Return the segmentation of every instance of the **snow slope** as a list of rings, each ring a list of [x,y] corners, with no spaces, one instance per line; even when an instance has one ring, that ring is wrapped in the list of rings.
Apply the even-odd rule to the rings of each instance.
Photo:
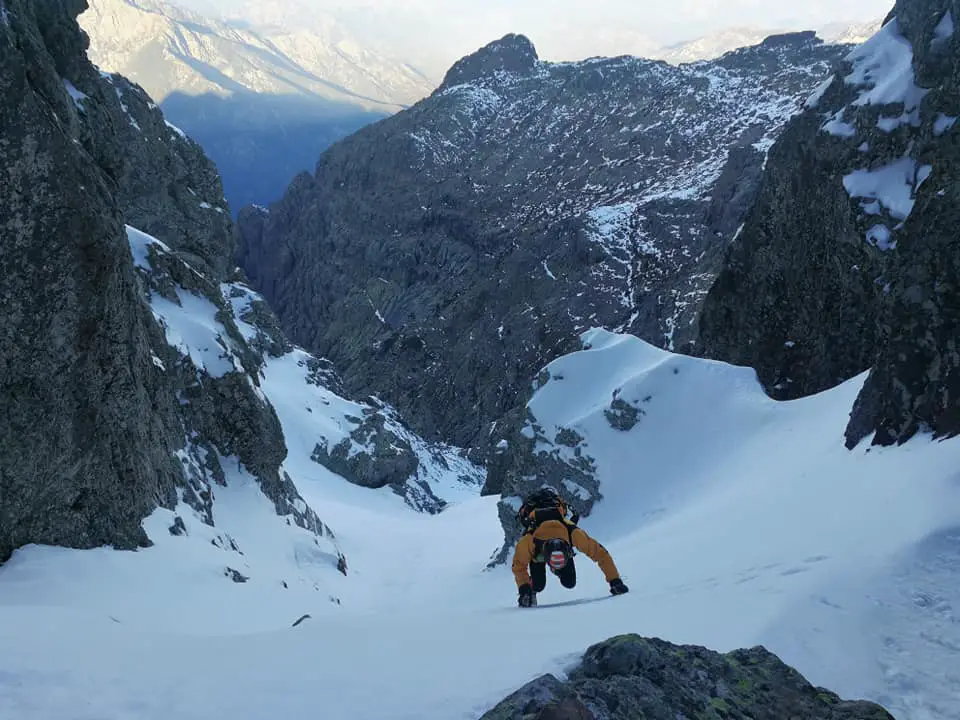
[[[900,719],[944,720],[960,716],[960,627],[954,615],[960,593],[960,440],[933,442],[922,436],[899,448],[843,448],[843,427],[863,376],[818,396],[777,404],[763,394],[751,370],[670,354],[631,337],[595,330],[583,335],[587,349],[556,360],[530,406],[542,425],[576,428],[597,463],[604,497],[581,525],[609,547],[632,593],[594,603],[569,602],[608,597],[601,573],[580,556],[580,586],[569,592],[550,582],[536,610],[518,610],[509,569],[482,570],[501,539],[495,499],[464,495],[439,516],[415,513],[397,495],[351,486],[307,460],[292,441],[288,469],[303,497],[325,517],[336,518],[338,543],[351,560],[350,573],[337,584],[341,603],[290,593],[275,582],[215,583],[201,556],[176,556],[167,541],[134,554],[29,547],[0,569],[0,717],[33,718],[336,718],[472,718],[542,671],[560,672],[590,644],[619,632],[635,632],[722,650],[763,643],[814,681],[848,696],[879,700]],[[645,412],[630,432],[613,430],[603,414],[613,390]],[[289,442],[302,421],[293,402],[275,404]],[[290,628],[303,612],[314,617]],[[150,520],[151,537],[163,535]],[[263,392],[272,393],[269,370]]]

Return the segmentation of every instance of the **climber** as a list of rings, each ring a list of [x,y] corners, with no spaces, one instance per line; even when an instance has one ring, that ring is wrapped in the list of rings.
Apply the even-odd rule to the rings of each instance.
[[[512,568],[519,590],[518,603],[520,607],[536,606],[536,594],[542,591],[546,584],[546,569],[548,565],[564,587],[570,589],[576,586],[576,570],[573,557],[577,548],[598,564],[610,586],[611,594],[618,595],[628,592],[628,588],[620,579],[618,569],[606,548],[576,526],[579,516],[575,513],[567,520],[569,506],[552,488],[544,487],[526,497],[516,516],[525,530],[516,546]]]

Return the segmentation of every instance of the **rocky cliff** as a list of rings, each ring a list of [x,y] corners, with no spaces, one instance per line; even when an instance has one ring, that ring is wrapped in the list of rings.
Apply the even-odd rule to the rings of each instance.
[[[960,5],[948,0],[899,1],[885,25],[872,39],[847,55],[841,68],[807,100],[805,111],[791,123],[771,152],[759,195],[724,263],[724,267],[705,302],[700,321],[702,353],[755,368],[770,394],[778,398],[793,398],[817,392],[873,368],[854,410],[846,433],[849,446],[869,435],[882,444],[904,441],[923,428],[944,436],[960,432],[960,355],[956,341],[960,318],[960,245],[956,239],[958,151],[954,125],[960,113],[960,43],[953,29]]]
[[[86,548],[108,544],[126,550],[151,544],[141,521],[158,506],[190,514],[206,525],[216,525],[218,488],[225,485],[224,462],[246,470],[288,525],[300,526],[342,571],[347,567],[328,526],[307,506],[282,466],[288,452],[278,415],[261,386],[268,360],[294,352],[265,303],[245,287],[232,264],[236,237],[216,171],[198,146],[165,122],[161,113],[142,90],[118,76],[102,74],[85,58],[86,38],[75,21],[86,2],[6,0],[0,4],[0,139],[4,160],[0,173],[0,266],[4,279],[0,297],[0,401],[6,412],[0,431],[0,563],[26,543]],[[431,490],[440,471],[477,482],[477,470],[451,449],[428,445],[407,431],[384,404],[352,403],[326,390],[338,382],[328,363],[303,354],[301,383],[340,399],[356,416],[319,418],[299,429],[316,439],[318,461],[364,485],[392,487],[420,509],[435,510],[444,504]],[[185,525],[179,517],[169,533],[183,535]],[[243,555],[231,542],[223,541],[225,552]],[[338,451],[341,433],[352,439]]]
[[[696,314],[725,250],[753,199],[766,152],[783,125],[846,51],[804,33],[777,37],[713,61],[681,66],[626,57],[559,64],[540,62],[532,44],[523,36],[510,35],[457,62],[433,96],[336,144],[321,157],[315,173],[298,176],[281,202],[240,212],[241,262],[254,286],[272,303],[291,339],[336,362],[349,390],[372,389],[403,412],[424,436],[466,446],[486,443],[492,423],[523,404],[536,371],[556,356],[576,348],[577,333],[591,326],[627,330],[668,348],[685,349],[696,334]]]
[[[589,648],[564,683],[552,675],[545,675],[527,684],[482,716],[481,720],[631,720],[635,718],[661,718],[781,720],[785,718],[817,718],[821,720],[892,720],[892,716],[879,705],[862,701],[844,701],[831,691],[811,685],[797,672],[762,647],[734,651],[723,655],[697,646],[680,646],[635,635],[616,636]]]
[[[169,385],[153,371],[151,356],[158,337],[140,298],[126,243],[117,195],[122,151],[110,141],[95,143],[80,110],[92,94],[116,107],[117,97],[84,58],[85,43],[74,19],[85,3],[6,1],[0,7],[0,91],[0,135],[4,158],[0,198],[2,290],[0,348],[3,369],[0,388],[6,419],[0,428],[0,560],[6,559],[17,546],[32,542],[89,546],[110,543],[129,549],[148,542],[139,520],[157,503],[172,503],[182,477],[172,452],[178,445],[176,402]]]

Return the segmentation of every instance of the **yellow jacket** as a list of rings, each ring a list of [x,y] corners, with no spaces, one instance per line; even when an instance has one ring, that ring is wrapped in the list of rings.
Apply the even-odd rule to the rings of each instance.
[[[512,564],[512,570],[519,587],[530,583],[528,567],[535,557],[535,541],[544,541],[552,539],[561,539],[572,543],[575,548],[585,554],[599,566],[608,582],[619,577],[619,572],[611,556],[604,546],[596,541],[580,528],[564,520],[547,520],[539,525],[534,533],[525,533],[517,543]]]

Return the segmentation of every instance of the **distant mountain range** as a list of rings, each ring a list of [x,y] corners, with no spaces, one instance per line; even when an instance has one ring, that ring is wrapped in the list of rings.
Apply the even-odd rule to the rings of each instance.
[[[238,3],[229,17],[188,11],[175,0],[89,0],[90,9],[81,16],[81,24],[91,38],[90,58],[102,68],[131,76],[158,102],[177,92],[195,95],[206,93],[229,94],[240,92],[300,95],[330,104],[331,111],[343,104],[369,111],[394,112],[427,96],[438,86],[447,67],[417,67],[404,53],[408,50],[382,37],[374,19],[368,32],[319,8],[292,13],[301,6],[292,3]],[[716,58],[734,49],[755,45],[770,35],[788,32],[787,28],[738,27],[722,30],[699,38],[658,48],[656,43],[625,31],[598,39],[594,55],[615,54],[608,46],[614,39],[622,46],[627,35],[637,47],[629,54],[679,63]],[[833,24],[817,31],[827,43],[861,43],[877,31],[880,21],[858,25]],[[463,48],[462,55],[476,48]]]
[[[279,197],[296,173],[313,168],[317,158],[331,143],[418,100],[433,89],[435,83],[406,64],[371,51],[343,33],[314,28],[301,30],[243,27],[204,17],[159,0],[89,0],[90,7],[79,20],[91,39],[90,57],[102,70],[124,74],[138,83],[160,104],[167,118],[202,146],[220,170],[228,203],[234,210],[250,203],[265,203]]]
[[[123,74],[138,83],[160,104],[167,118],[200,144],[219,169],[228,201],[234,212],[248,204],[267,204],[279,198],[297,173],[313,170],[319,155],[333,143],[432,94],[444,73],[406,39],[392,37],[387,15],[375,13],[362,22],[349,10],[334,15],[321,7],[285,2],[235,3],[227,17],[198,2],[203,14],[184,9],[176,0],[89,0],[90,7],[79,20],[91,39],[89,56],[103,70]],[[596,36],[596,55],[606,52],[613,46],[637,45],[635,54],[678,64],[717,57],[733,49],[757,44],[774,31],[751,28],[733,29],[654,51],[654,43],[626,29]],[[869,36],[877,24],[855,28],[837,26],[821,32],[822,38],[858,42]],[[437,38],[438,48],[450,45],[441,38]]]
[[[229,94],[244,92],[300,95],[327,104],[332,109],[344,105],[365,110],[392,112],[410,104],[432,91],[436,83],[401,61],[386,57],[362,45],[342,32],[327,31],[315,26],[298,30],[275,27],[242,27],[190,12],[163,0],[89,0],[90,7],[81,17],[81,25],[91,38],[90,58],[102,68],[131,76],[159,103],[175,92],[194,95],[206,93]]]
[[[674,64],[717,58],[730,51],[740,48],[758,44],[771,35],[788,31],[784,28],[769,28],[743,27],[726,29],[696,39],[664,47],[649,54],[652,59],[661,59]],[[870,38],[880,28],[881,22],[879,19],[873,22],[855,25],[839,24],[832,24],[817,30],[818,37],[831,44],[859,44]]]

